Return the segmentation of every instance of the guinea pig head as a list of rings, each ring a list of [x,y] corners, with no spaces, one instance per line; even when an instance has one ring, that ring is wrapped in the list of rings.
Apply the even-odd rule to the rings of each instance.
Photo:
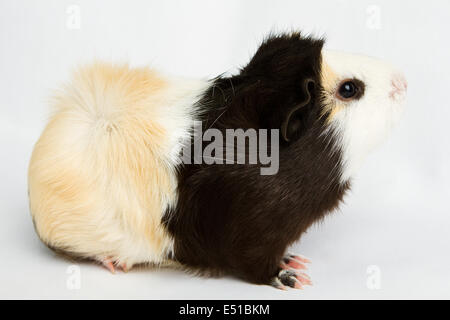
[[[407,83],[403,74],[387,63],[377,59],[365,56],[322,50],[321,79],[323,103],[323,111],[327,118],[327,124],[333,131],[342,150],[343,163],[342,180],[346,181],[353,176],[355,172],[360,166],[369,151],[382,142],[401,115],[406,97]]]
[[[202,104],[220,106],[205,118],[215,120],[206,123],[205,127],[228,128],[263,128],[279,130],[281,150],[298,150],[303,156],[298,155],[290,160],[296,163],[298,157],[307,158],[309,162],[315,162],[326,153],[333,154],[339,148],[339,159],[329,160],[335,168],[338,161],[340,165],[339,177],[343,183],[348,181],[356,172],[369,152],[385,138],[400,116],[405,100],[407,84],[403,74],[384,61],[365,56],[323,50],[324,40],[301,36],[298,32],[287,35],[273,36],[264,41],[248,64],[239,74],[230,78],[220,78],[216,80],[207,97],[214,97],[213,104],[209,100]],[[324,142],[323,137],[332,138]]]

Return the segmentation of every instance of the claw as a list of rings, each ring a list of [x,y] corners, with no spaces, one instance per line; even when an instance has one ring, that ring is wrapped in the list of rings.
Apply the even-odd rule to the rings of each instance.
[[[303,273],[297,273],[296,275],[296,279],[303,285],[311,285],[313,284],[309,276]]]
[[[297,289],[303,290],[304,289],[302,284],[301,282],[297,280],[294,285],[294,288]]]
[[[108,259],[103,261],[102,262],[103,266],[105,266],[111,273],[115,274],[115,269],[113,263]]]

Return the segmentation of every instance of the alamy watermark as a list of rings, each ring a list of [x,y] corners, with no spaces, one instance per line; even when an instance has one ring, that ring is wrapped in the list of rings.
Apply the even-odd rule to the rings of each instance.
[[[379,266],[375,265],[371,265],[367,267],[366,272],[367,276],[366,285],[368,289],[373,290],[377,290],[381,289],[381,270]]]
[[[225,138],[222,130],[211,128],[207,129],[203,132],[201,121],[194,121],[193,128],[193,136],[191,142],[185,144],[182,150],[182,163],[187,164],[245,164],[260,165],[260,175],[273,175],[277,173],[279,169],[279,130],[277,129],[237,129],[225,129]]]
[[[66,25],[67,29],[72,30],[79,30],[81,27],[81,10],[79,5],[69,5],[66,9],[67,18],[66,19]]]
[[[376,5],[369,5],[366,9],[367,18],[366,21],[366,27],[371,30],[380,30],[382,29],[381,16],[381,10],[380,6]]]
[[[68,290],[77,290],[81,289],[81,270],[79,266],[77,265],[71,265],[67,267],[66,272],[68,276],[66,280],[66,286]]]

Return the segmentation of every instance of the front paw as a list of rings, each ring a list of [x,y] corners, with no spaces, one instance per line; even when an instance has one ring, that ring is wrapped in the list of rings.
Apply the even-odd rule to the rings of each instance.
[[[307,269],[306,264],[311,262],[302,256],[289,254],[284,256],[280,265],[280,269],[277,275],[272,280],[271,285],[279,289],[285,290],[289,287],[297,289],[303,289],[304,285],[312,285],[312,283],[309,276],[300,270],[304,270]]]

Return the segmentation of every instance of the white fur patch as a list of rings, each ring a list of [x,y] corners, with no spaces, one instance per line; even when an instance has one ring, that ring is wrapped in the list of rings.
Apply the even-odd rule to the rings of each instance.
[[[348,54],[324,50],[323,55],[324,62],[332,69],[337,76],[335,91],[341,80],[356,78],[365,83],[365,94],[358,100],[346,102],[336,102],[345,106],[331,118],[331,124],[336,130],[342,146],[343,156],[343,169],[341,181],[346,182],[355,174],[369,152],[385,138],[399,118],[403,109],[406,93],[406,82],[400,72],[390,65],[379,60],[365,56]]]

